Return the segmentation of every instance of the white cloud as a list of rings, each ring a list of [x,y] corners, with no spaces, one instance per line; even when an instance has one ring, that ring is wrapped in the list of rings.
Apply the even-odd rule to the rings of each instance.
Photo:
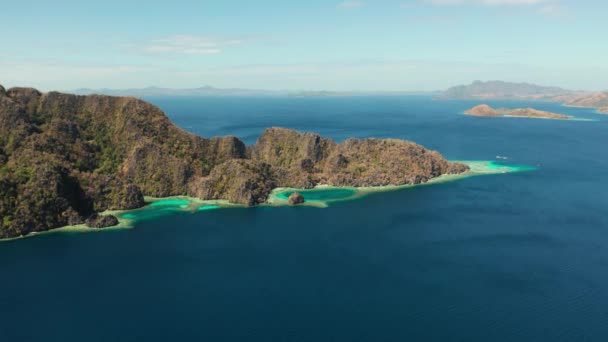
[[[556,17],[563,17],[567,15],[568,13],[567,9],[563,6],[558,4],[551,4],[544,6],[539,9],[539,13],[544,15]]]
[[[338,8],[345,9],[351,9],[358,8],[363,6],[363,2],[362,1],[354,0],[345,0],[337,5]]]
[[[144,51],[151,53],[185,54],[194,55],[204,55],[217,54],[223,52],[223,48],[229,46],[233,46],[242,44],[244,40],[232,38],[218,38],[206,36],[182,35],[177,35],[151,41],[148,45],[144,47]]]
[[[425,2],[435,5],[464,5],[468,4],[479,5],[488,5],[492,6],[507,5],[536,5],[549,2],[549,0],[425,0]]]
[[[501,6],[512,6],[510,7],[520,6],[529,7],[533,9],[539,14],[552,17],[564,17],[569,14],[566,7],[560,3],[560,0],[418,0],[424,3],[439,6],[454,6],[463,5],[490,6],[498,7]],[[406,4],[401,6],[406,9],[410,4]]]

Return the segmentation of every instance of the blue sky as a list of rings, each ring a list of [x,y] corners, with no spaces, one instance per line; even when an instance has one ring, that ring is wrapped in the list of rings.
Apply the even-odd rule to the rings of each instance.
[[[203,86],[306,90],[435,90],[475,80],[502,79],[593,90],[608,89],[608,45],[605,41],[608,30],[608,5],[606,1],[542,0],[309,0],[305,1],[271,0],[246,1],[242,0],[137,2],[125,0],[83,1],[31,1],[15,1],[1,6],[0,19],[3,29],[0,56],[0,82],[6,86],[27,85],[42,89],[117,88],[156,86],[182,88]]]

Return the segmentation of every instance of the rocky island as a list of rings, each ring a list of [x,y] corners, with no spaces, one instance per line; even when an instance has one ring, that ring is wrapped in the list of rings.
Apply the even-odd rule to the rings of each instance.
[[[534,108],[523,108],[513,109],[503,108],[495,109],[487,105],[483,104],[463,112],[468,115],[482,117],[518,117],[542,119],[547,119],[568,120],[573,118],[566,115],[533,109]]]
[[[254,146],[247,146],[236,137],[203,138],[189,133],[175,126],[161,110],[150,104],[132,97],[80,96],[55,92],[43,93],[31,88],[14,88],[6,90],[0,86],[0,238],[16,237],[69,225],[86,224],[94,228],[117,224],[115,218],[97,215],[108,210],[123,210],[139,208],[145,205],[144,195],[160,198],[181,195],[207,200],[222,200],[247,206],[253,206],[266,203],[273,189],[284,187],[309,189],[321,184],[333,186],[368,187],[425,183],[447,174],[460,174],[468,171],[468,165],[446,161],[439,153],[411,142],[393,139],[351,139],[338,143],[313,133],[304,133],[282,128],[268,128]],[[302,198],[293,198],[294,204],[301,203]]]
[[[568,106],[574,107],[593,108],[597,109],[599,113],[608,114],[608,92],[599,92],[591,94],[585,96],[581,96],[566,102],[567,107]]]

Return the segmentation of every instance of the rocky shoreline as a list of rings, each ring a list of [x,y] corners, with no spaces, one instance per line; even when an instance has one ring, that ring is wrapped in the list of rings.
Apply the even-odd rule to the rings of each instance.
[[[499,164],[493,161],[463,161],[462,163],[469,167],[469,171],[459,174],[447,174],[433,179],[425,183],[409,185],[393,185],[370,187],[339,187],[324,185],[319,185],[310,189],[284,188],[276,188],[272,190],[266,202],[260,206],[280,207],[297,205],[318,208],[326,208],[334,203],[362,198],[368,195],[408,189],[423,186],[428,186],[455,181],[470,177],[531,171],[536,168],[522,165],[509,165]],[[8,238],[0,238],[0,242],[38,236],[42,234],[59,233],[65,232],[70,233],[86,233],[129,229],[134,228],[138,221],[150,219],[150,213],[155,217],[167,215],[178,212],[193,213],[210,210],[247,208],[246,205],[238,204],[223,200],[202,200],[198,198],[183,196],[174,196],[163,198],[146,197],[144,207],[129,210],[115,211],[108,211],[100,214],[101,217],[112,216],[118,218],[118,224],[107,228],[101,229],[82,224],[61,227]],[[315,194],[333,192],[338,190],[338,195],[324,195],[322,200]],[[291,204],[289,199],[295,194],[300,194],[301,198]]]

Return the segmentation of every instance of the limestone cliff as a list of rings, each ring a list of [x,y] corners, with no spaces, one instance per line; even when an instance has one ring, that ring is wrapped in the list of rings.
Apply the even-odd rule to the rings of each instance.
[[[100,96],[78,96],[52,92],[45,94],[29,88],[13,88],[6,91],[0,89],[0,218],[0,237],[16,236],[82,222],[94,213],[110,209],[131,209],[143,206],[143,195],[164,196],[186,194],[190,179],[208,174],[215,165],[231,159],[245,157],[245,145],[233,137],[210,139],[197,137],[178,128],[156,107],[137,99]]]
[[[275,169],[275,176],[279,185],[283,187],[308,188],[321,184],[337,186],[357,186],[355,187],[413,184],[417,184],[447,173],[460,173],[466,171],[466,166],[448,162],[438,153],[411,142],[395,139],[349,139],[339,144],[331,140],[312,133],[301,133],[293,130],[281,128],[270,128],[263,133],[253,148],[252,156],[253,160],[269,164]]]
[[[193,135],[176,127],[157,107],[135,98],[100,96],[79,96],[52,92],[44,94],[29,88],[14,88],[7,90],[0,88],[0,238],[12,237],[68,225],[84,223],[88,219],[97,226],[114,222],[110,219],[97,219],[96,213],[111,209],[133,209],[144,205],[143,195],[162,197],[177,195],[188,195],[206,199],[222,199],[251,206],[264,203],[272,189],[278,187],[310,188],[320,184],[343,186],[366,186],[418,184],[447,173],[459,173],[467,171],[466,165],[447,162],[440,154],[410,142],[392,139],[351,139],[339,144],[316,134],[278,128],[267,129],[255,145],[248,148],[236,137],[204,138]]]

